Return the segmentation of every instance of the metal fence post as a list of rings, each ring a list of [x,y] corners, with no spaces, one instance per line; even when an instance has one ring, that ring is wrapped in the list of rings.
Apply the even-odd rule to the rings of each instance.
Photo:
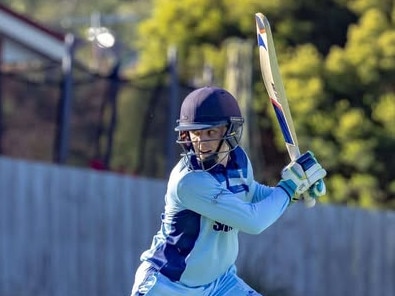
[[[70,118],[71,108],[71,104],[73,88],[73,75],[72,77],[73,66],[75,38],[73,34],[69,33],[65,36],[65,51],[64,56],[62,60],[62,70],[63,78],[61,88],[61,95],[59,103],[58,115],[57,130],[55,146],[55,154],[54,161],[57,163],[62,164],[66,163],[68,157],[69,151]]]
[[[171,169],[175,163],[175,146],[176,134],[174,130],[177,118],[177,106],[179,90],[179,85],[177,69],[177,49],[174,45],[168,49],[168,63],[170,74],[170,81],[169,104],[169,118],[168,120],[169,124],[168,131],[167,154],[167,173],[170,173]]]

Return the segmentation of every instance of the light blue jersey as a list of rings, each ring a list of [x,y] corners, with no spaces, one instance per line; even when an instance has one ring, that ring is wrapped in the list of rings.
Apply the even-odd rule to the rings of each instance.
[[[283,214],[289,203],[289,197],[281,188],[261,185],[254,180],[253,171],[250,161],[242,148],[238,147],[231,152],[226,168],[220,164],[208,171],[190,168],[185,157],[180,160],[171,173],[165,198],[165,210],[162,216],[162,224],[160,229],[154,237],[150,249],[142,253],[141,260],[149,262],[163,275],[173,282],[178,282],[188,287],[195,287],[207,285],[226,273],[235,263],[238,253],[238,231],[253,234],[258,234],[272,224]]]

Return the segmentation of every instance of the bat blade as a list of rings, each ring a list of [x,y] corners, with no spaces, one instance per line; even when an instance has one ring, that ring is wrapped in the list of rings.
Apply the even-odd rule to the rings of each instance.
[[[292,161],[296,160],[301,155],[296,134],[289,106],[279,68],[276,54],[271,30],[269,22],[266,16],[261,13],[255,13],[257,35],[257,39],[259,50],[260,67],[263,81],[272,105],[282,133],[288,153]],[[315,205],[315,199],[305,195],[305,202],[308,207],[311,207]]]
[[[283,84],[279,70],[273,39],[268,19],[261,13],[256,13],[257,36],[259,49],[260,65],[263,80],[281,129],[287,149],[291,159],[295,160],[300,156],[300,152],[296,135],[293,122]]]

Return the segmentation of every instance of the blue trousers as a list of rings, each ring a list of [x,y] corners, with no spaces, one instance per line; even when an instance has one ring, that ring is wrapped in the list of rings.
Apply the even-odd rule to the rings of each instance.
[[[136,271],[135,282],[130,296],[263,296],[255,291],[245,283],[242,279],[237,276],[235,266],[231,266],[226,273],[211,283],[202,286],[192,287],[186,286],[179,282],[172,281],[158,271],[148,262],[143,262]]]

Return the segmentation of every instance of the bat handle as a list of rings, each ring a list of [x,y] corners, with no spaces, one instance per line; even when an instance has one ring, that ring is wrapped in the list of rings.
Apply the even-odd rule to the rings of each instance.
[[[307,193],[302,197],[304,197],[304,201],[305,205],[307,208],[311,208],[315,206],[316,202],[316,200]]]

